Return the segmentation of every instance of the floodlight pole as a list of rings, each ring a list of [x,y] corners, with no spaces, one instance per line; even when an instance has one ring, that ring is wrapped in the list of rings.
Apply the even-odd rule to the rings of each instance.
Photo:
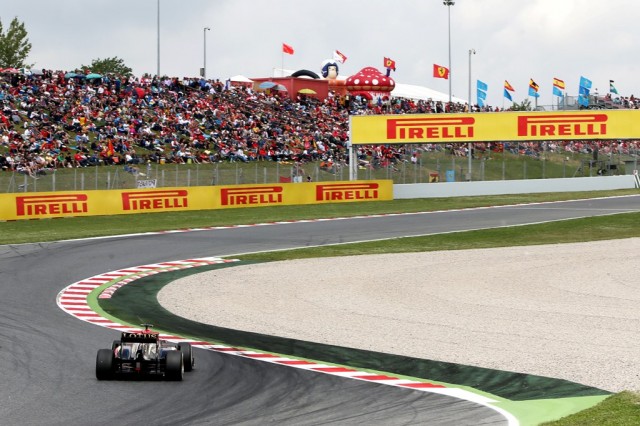
[[[450,14],[451,6],[455,5],[455,1],[451,0],[443,0],[443,4],[448,7],[448,53],[449,83],[449,109],[451,109],[452,101],[452,78],[451,57],[451,23]]]
[[[207,75],[207,68],[206,49],[206,37],[207,31],[211,31],[209,27],[204,27],[203,34],[204,32],[204,45],[203,72],[203,77],[206,81]]]
[[[469,75],[468,100],[469,104],[468,105],[468,112],[472,112],[472,68],[471,63],[472,55],[476,54],[476,53],[475,49],[470,49],[469,52]]]
[[[160,78],[160,0],[157,0],[157,77]]]
[[[477,54],[476,53],[475,49],[469,49],[469,81],[468,112],[471,113],[472,103],[472,68],[471,66],[472,62],[471,60],[473,55]],[[468,144],[468,166],[469,182],[473,179],[471,177],[472,169],[472,144],[470,141]]]

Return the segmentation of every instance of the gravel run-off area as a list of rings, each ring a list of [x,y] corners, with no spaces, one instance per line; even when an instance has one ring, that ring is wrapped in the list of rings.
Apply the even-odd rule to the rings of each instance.
[[[173,282],[162,289],[157,298],[164,307],[182,317],[217,326],[322,343],[565,379],[611,391],[640,390],[640,238],[596,242],[504,248],[310,259],[243,265],[196,274]]]

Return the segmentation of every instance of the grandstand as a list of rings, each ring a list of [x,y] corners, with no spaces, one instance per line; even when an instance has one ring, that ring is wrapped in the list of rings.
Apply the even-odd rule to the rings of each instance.
[[[0,169],[35,179],[43,172],[104,166],[121,166],[138,167],[144,164],[177,164],[192,165],[265,162],[273,164],[311,163],[314,169],[329,173],[328,178],[336,178],[341,165],[347,164],[348,123],[350,115],[369,114],[422,114],[466,111],[469,107],[458,98],[450,104],[438,97],[436,92],[418,91],[416,87],[399,85],[396,94],[387,102],[372,105],[356,97],[340,96],[331,93],[323,100],[298,93],[293,99],[273,90],[254,90],[248,85],[227,86],[219,80],[158,77],[125,78],[109,75],[91,79],[82,74],[48,70],[29,74],[11,70],[0,75]],[[483,162],[497,152],[547,160],[555,153],[579,163],[578,155],[589,155],[596,149],[618,162],[637,157],[638,141],[574,141],[564,143],[476,144],[471,148],[474,160]],[[444,177],[446,158],[465,157],[470,154],[463,144],[432,144],[423,146],[363,148],[357,153],[360,166],[369,170],[383,169],[387,176],[426,164],[428,155],[438,159],[424,174],[436,171]],[[595,97],[593,107],[614,108],[638,108],[635,99],[612,100]],[[473,111],[499,111],[499,108],[474,106]],[[574,105],[567,101],[566,109]],[[317,171],[314,178],[321,178]]]

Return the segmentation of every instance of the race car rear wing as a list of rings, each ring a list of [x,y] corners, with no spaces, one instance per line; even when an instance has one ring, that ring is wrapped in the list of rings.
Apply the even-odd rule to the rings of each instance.
[[[159,341],[159,333],[153,332],[122,332],[121,338],[121,342],[149,343],[153,343]]]

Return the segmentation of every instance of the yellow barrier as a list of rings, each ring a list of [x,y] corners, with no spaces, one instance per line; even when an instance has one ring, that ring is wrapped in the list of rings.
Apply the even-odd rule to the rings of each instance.
[[[351,141],[354,145],[371,144],[404,143],[488,142],[495,141],[524,141],[618,139],[640,139],[640,110],[584,110],[575,112],[512,112],[490,113],[398,115],[380,115],[352,116],[350,120]]]
[[[0,220],[14,220],[52,218],[78,216],[114,215],[159,212],[257,207],[284,205],[317,204],[393,200],[393,183],[390,179],[377,181],[344,181],[309,183],[288,183],[257,185],[218,186],[132,190],[109,190],[0,194]]]

